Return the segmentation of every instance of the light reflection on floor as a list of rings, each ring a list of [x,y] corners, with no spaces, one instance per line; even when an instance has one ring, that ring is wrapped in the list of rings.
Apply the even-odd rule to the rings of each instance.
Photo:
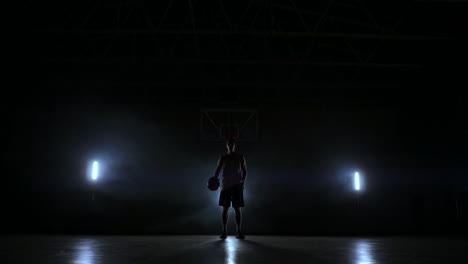
[[[238,250],[239,244],[238,246],[239,241],[237,239],[230,237],[228,237],[225,241],[225,256],[226,254],[225,263],[228,264],[236,264],[236,255]]]
[[[468,240],[459,238],[393,237],[354,238],[350,237],[300,237],[250,236],[244,240],[237,240],[233,235],[222,241],[215,236],[96,236],[92,237],[58,236],[11,236],[0,238],[3,245],[3,252],[7,253],[0,263],[69,264],[125,264],[129,263],[148,264],[164,263],[179,264],[201,263],[206,264],[243,264],[264,263],[273,264],[318,263],[322,264],[341,263],[364,264],[410,263],[438,264],[443,263],[466,263],[466,248],[468,248]]]
[[[92,239],[80,239],[75,246],[77,250],[76,255],[73,260],[72,264],[97,264],[97,255],[95,251],[96,251],[96,244],[94,240]]]
[[[375,263],[373,255],[373,251],[372,244],[366,240],[362,239],[364,240],[356,240],[353,247],[354,253],[354,264],[373,264]]]

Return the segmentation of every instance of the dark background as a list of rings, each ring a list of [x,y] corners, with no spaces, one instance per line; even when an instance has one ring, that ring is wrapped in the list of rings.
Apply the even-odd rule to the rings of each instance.
[[[217,159],[225,151],[224,143],[200,140],[200,108],[246,108],[258,110],[260,130],[258,140],[239,142],[237,149],[247,157],[249,176],[246,188],[245,229],[247,234],[467,234],[466,213],[468,184],[466,67],[464,57],[466,4],[460,1],[315,1],[211,1],[97,1],[24,3],[12,52],[15,57],[10,67],[12,83],[3,93],[4,138],[3,211],[2,233],[206,234],[219,232],[220,228],[217,194],[205,188],[207,178],[213,175]],[[101,162],[102,178],[93,185],[87,178],[88,163],[95,158]],[[364,174],[364,191],[357,195],[352,189],[352,173],[357,170]]]

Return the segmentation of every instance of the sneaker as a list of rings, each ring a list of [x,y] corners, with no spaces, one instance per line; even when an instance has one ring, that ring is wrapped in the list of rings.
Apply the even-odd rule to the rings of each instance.
[[[219,237],[222,239],[226,239],[227,237],[226,231],[223,231],[221,235]]]
[[[244,239],[245,237],[245,235],[240,231],[238,231],[236,237],[236,238],[240,239]]]

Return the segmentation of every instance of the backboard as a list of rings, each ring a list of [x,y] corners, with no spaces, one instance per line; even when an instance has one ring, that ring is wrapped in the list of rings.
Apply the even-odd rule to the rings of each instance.
[[[229,138],[235,139],[238,141],[257,141],[259,138],[259,128],[258,111],[255,109],[231,108],[227,109],[219,108],[204,108],[200,110],[200,140],[205,141],[211,141],[215,142],[224,141]]]

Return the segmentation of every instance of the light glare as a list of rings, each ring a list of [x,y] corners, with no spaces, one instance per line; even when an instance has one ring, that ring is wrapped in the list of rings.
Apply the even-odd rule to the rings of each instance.
[[[355,172],[354,177],[354,188],[356,191],[360,191],[361,188],[360,183],[360,177],[358,172]]]
[[[238,250],[238,243],[236,240],[232,240],[232,238],[228,238],[226,239],[225,248],[226,255],[225,262],[227,264],[237,264],[236,257]]]
[[[357,264],[373,264],[377,261],[374,260],[373,251],[373,245],[365,240],[354,241],[354,263]]]
[[[98,179],[99,169],[99,165],[97,161],[94,161],[92,165],[92,172],[91,176],[92,180],[96,180]]]

